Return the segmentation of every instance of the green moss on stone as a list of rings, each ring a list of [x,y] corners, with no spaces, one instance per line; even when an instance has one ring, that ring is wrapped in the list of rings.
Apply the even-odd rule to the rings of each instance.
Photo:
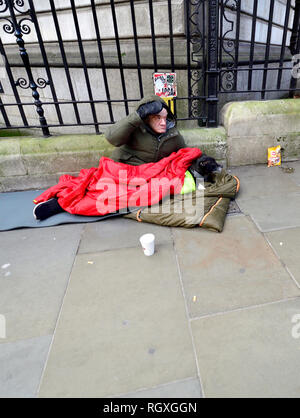
[[[239,119],[252,115],[265,115],[288,114],[295,114],[300,115],[300,100],[292,99],[282,99],[278,100],[256,101],[250,101],[234,102],[228,103],[223,107],[222,112],[222,123],[226,126],[228,122],[232,117],[236,117]]]
[[[30,136],[32,135],[31,132],[29,132],[25,130],[5,129],[1,129],[0,132],[0,137],[6,137],[4,138],[13,137],[26,136]]]
[[[6,138],[1,140],[0,141],[0,156],[14,155],[20,153],[20,143],[18,138],[12,138],[8,139]]]
[[[44,139],[28,138],[20,140],[21,154],[33,154],[56,153],[70,152],[95,151],[104,151],[107,155],[111,153],[114,147],[108,143],[104,136],[105,135],[85,135],[67,135],[55,136]]]

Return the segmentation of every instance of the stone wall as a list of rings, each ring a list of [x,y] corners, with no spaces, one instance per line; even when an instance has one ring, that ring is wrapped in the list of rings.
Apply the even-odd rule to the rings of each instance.
[[[281,146],[282,157],[283,161],[292,161],[300,158],[300,99],[286,99],[284,100],[260,101],[254,101],[234,103],[229,103],[224,106],[221,112],[221,122],[225,129],[227,136],[227,162],[229,166],[233,166],[253,164],[266,163],[268,147]]]

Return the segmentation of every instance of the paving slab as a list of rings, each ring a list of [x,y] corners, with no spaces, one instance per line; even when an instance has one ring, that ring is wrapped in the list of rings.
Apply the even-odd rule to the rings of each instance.
[[[249,199],[255,197],[260,197],[273,196],[277,193],[284,193],[282,194],[300,192],[298,181],[298,177],[300,173],[300,162],[296,162],[291,164],[284,164],[281,166],[268,167],[267,165],[244,166],[232,168],[229,173],[237,176],[240,181],[240,189],[236,199]],[[292,167],[294,171],[290,172],[287,167]]]
[[[157,387],[124,394],[120,397],[125,398],[202,398],[201,387],[198,379],[194,378],[190,378],[183,381],[175,382],[163,385]]]
[[[39,393],[39,397],[100,397],[117,395],[197,376],[196,364],[188,325],[185,305],[177,269],[173,245],[163,243],[152,257],[142,255],[140,247],[123,249],[98,253],[80,254],[76,258],[65,298]]]
[[[6,340],[0,339],[0,344],[53,333],[58,315],[65,292],[79,242],[83,225],[76,224],[45,228],[20,229],[12,231],[1,232],[0,253],[0,313],[6,317]]]
[[[196,317],[279,300],[300,295],[299,289],[284,267],[277,258],[263,236],[248,217],[241,215],[226,218],[225,226],[222,234],[198,229],[188,230],[177,228],[173,230],[176,248],[190,317]]]
[[[84,253],[109,250],[120,248],[135,247],[139,245],[139,237],[146,233],[153,233],[155,236],[156,247],[163,243],[172,242],[170,228],[163,227],[151,224],[143,223],[128,219],[120,218],[111,218],[100,222],[91,224],[86,226],[83,233],[78,252],[80,253]]]
[[[235,175],[239,177],[241,185],[240,190],[236,198],[237,203],[243,213],[250,214],[260,231],[269,231],[300,226],[300,211],[295,211],[295,208],[300,207],[300,161],[296,161],[289,163],[283,163],[281,166],[267,167],[267,165],[255,165],[231,168],[231,172]]]
[[[294,228],[292,229],[288,229],[266,233],[265,235],[268,240],[278,256],[286,266],[290,272],[300,288],[300,260],[299,256],[300,240],[300,228]]]
[[[300,317],[300,298],[293,300],[264,305],[259,307],[246,309],[224,314],[193,320],[191,325],[196,348],[204,395],[206,397],[271,397],[278,398],[282,397],[295,398],[300,397],[300,344],[299,319],[298,324],[291,321]]]
[[[12,343],[4,343],[0,345],[0,361],[1,365],[0,372],[0,398],[31,398],[36,396],[43,369],[49,349],[52,337],[52,335],[49,335],[20,341]]]
[[[261,232],[267,232],[289,228],[300,227],[300,210],[295,209],[300,207],[300,192],[296,193],[277,193],[275,188],[273,196],[253,197],[251,199],[237,198],[237,203],[241,210],[245,214],[249,214]]]
[[[299,186],[300,186],[300,161],[293,161],[295,162],[291,162],[286,165],[286,168],[288,168],[287,173],[292,174],[291,176],[291,180],[296,184]]]

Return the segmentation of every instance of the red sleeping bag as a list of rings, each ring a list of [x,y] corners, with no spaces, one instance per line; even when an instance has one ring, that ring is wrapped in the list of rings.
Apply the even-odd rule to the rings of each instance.
[[[69,175],[61,176],[58,183],[44,192],[35,199],[33,203],[39,203],[57,196],[59,205],[66,211],[73,214],[92,216],[106,215],[128,207],[150,206],[159,202],[167,195],[180,193],[184,180],[185,173],[192,161],[203,154],[199,148],[184,148],[155,163],[149,163],[138,166],[133,166],[116,162],[106,157],[101,157],[98,168],[82,169],[77,177]]]

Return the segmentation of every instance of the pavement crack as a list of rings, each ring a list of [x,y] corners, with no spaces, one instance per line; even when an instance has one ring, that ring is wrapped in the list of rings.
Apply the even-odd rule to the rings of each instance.
[[[189,312],[188,308],[187,299],[184,288],[182,276],[176,247],[175,238],[173,232],[173,228],[171,228],[171,235],[176,262],[179,278],[182,294],[183,296],[186,313],[187,320],[189,332],[191,339],[194,355],[199,381],[202,396],[205,397],[204,391],[204,387],[202,381],[199,364],[197,356],[196,346],[191,326],[191,320],[189,316]]]

